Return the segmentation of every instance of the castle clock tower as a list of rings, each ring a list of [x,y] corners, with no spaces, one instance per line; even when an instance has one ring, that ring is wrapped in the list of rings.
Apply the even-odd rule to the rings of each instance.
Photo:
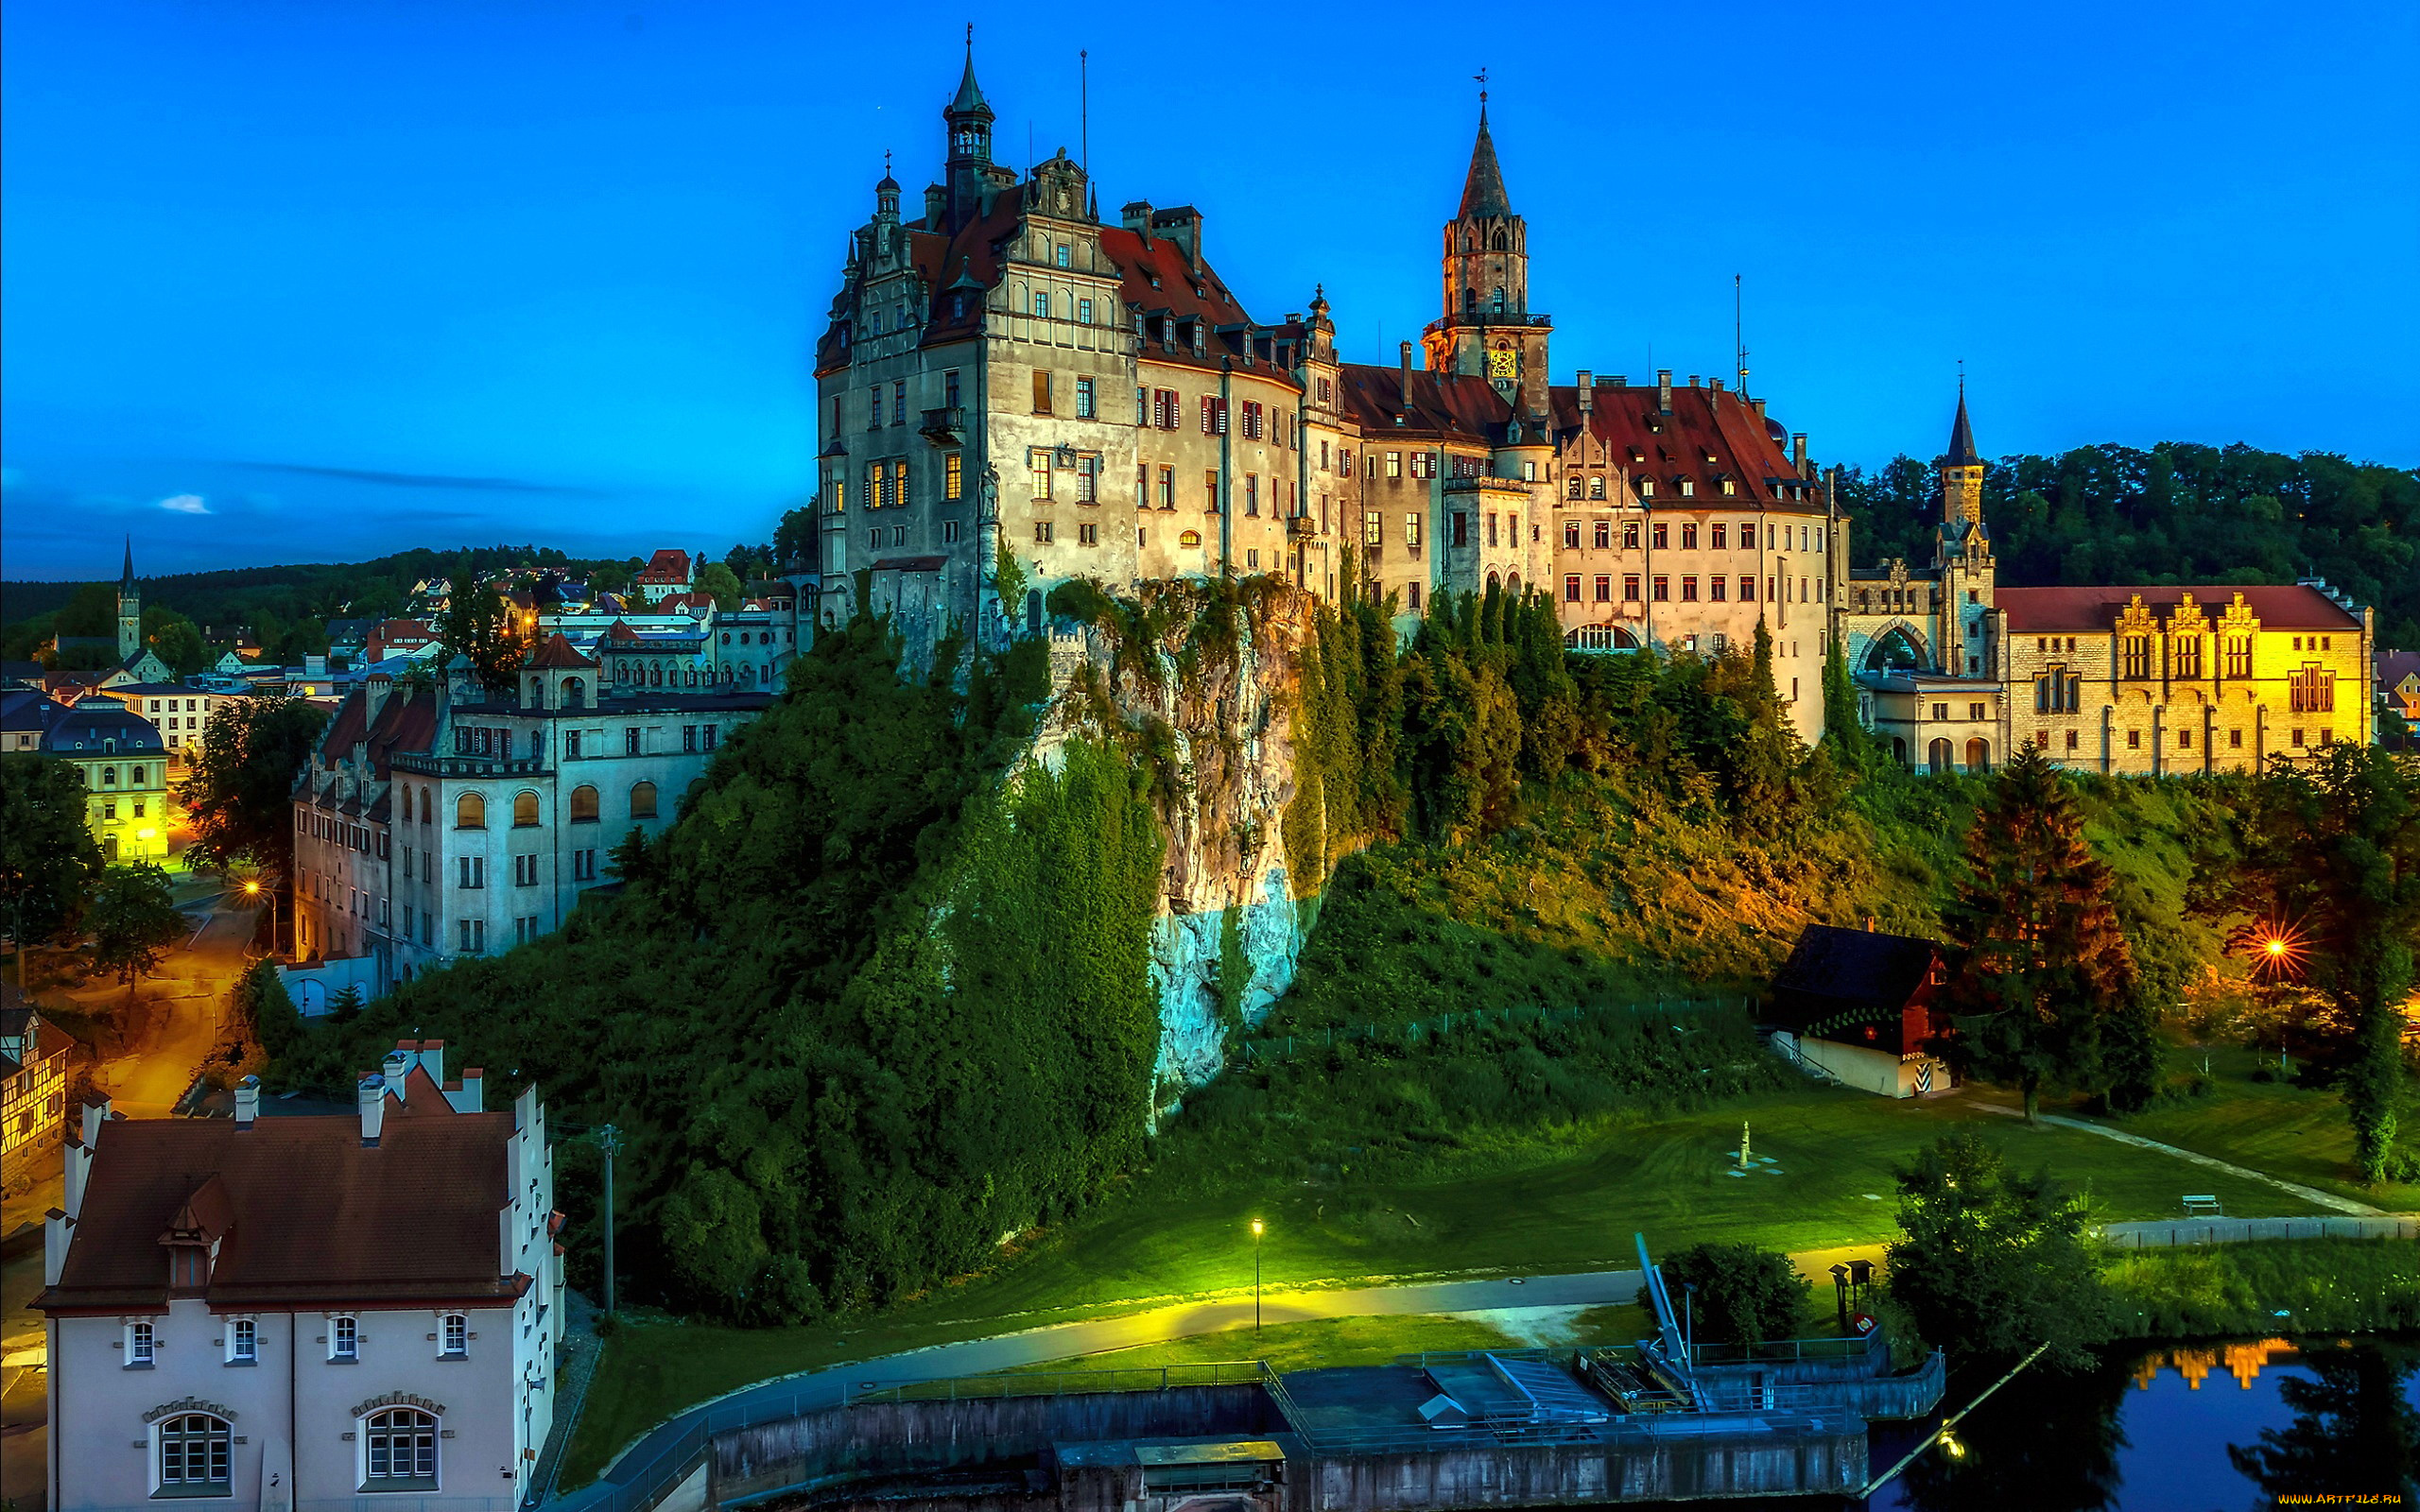
[[[1937,530],[1936,564],[1942,585],[1939,634],[1942,669],[1954,676],[1995,676],[1996,622],[1994,616],[1996,565],[1983,511],[1984,464],[1974,442],[1962,377],[1952,436],[1941,464],[1942,519]]]
[[[1543,414],[1546,408],[1549,318],[1528,310],[1526,222],[1512,212],[1491,135],[1483,93],[1478,132],[1458,215],[1444,227],[1443,258],[1443,313],[1423,335],[1426,361],[1431,370],[1485,376],[1521,413]]]

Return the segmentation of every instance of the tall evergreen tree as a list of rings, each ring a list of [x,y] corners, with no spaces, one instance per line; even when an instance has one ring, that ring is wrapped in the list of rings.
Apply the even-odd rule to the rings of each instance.
[[[51,939],[78,922],[82,914],[86,888],[102,871],[103,855],[85,820],[88,794],[76,765],[31,753],[0,754],[0,907],[7,909],[7,925],[16,948]]]
[[[2030,744],[1997,774],[1966,838],[1970,874],[1945,918],[1963,957],[1947,995],[1955,1029],[1941,1048],[1964,1074],[2019,1085],[2028,1120],[2036,1119],[2043,1085],[2088,1086],[2099,1074],[2103,1024],[2128,1004],[2136,985],[2134,965],[2110,896],[2111,876],[2083,840],[2081,816],[2058,771]]]

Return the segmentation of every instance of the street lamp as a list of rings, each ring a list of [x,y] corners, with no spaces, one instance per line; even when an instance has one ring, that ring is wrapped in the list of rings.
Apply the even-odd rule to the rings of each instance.
[[[1255,1340],[1260,1337],[1262,1327],[1262,1302],[1261,1241],[1264,1231],[1264,1222],[1255,1216],[1251,1222],[1251,1228],[1254,1243],[1254,1293]]]
[[[273,958],[276,954],[278,916],[276,894],[272,888],[265,891],[272,913],[272,922],[270,954]],[[265,890],[257,879],[248,879],[243,885],[246,895],[256,899],[264,895]]]

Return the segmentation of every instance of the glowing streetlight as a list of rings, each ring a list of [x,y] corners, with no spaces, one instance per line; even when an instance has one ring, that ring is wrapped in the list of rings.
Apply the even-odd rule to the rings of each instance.
[[[1256,1217],[1252,1220],[1250,1225],[1254,1243],[1254,1264],[1255,1340],[1260,1337],[1262,1327],[1262,1295],[1261,1241],[1264,1231],[1264,1222]]]
[[[276,954],[278,916],[277,905],[277,897],[274,890],[264,889],[257,877],[244,881],[243,891],[248,897],[257,899],[265,895],[268,899],[272,914],[271,946],[270,953],[273,957]]]

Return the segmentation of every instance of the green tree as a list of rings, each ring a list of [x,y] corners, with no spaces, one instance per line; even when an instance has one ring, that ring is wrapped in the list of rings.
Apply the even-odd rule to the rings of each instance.
[[[268,1056],[273,1058],[288,1054],[304,1032],[302,1021],[271,959],[255,959],[238,980],[233,998],[246,1029]]]
[[[2420,937],[2420,757],[2337,741],[2305,761],[2273,769],[2261,778],[2243,865],[2224,902],[2290,925],[2304,945],[2289,961],[2333,1003],[2345,1032],[2322,1050],[2336,1071],[2355,1134],[2357,1160],[2369,1180],[2382,1179],[2394,1160],[2404,1078],[2399,1050],[2404,1005],[2412,986],[2415,937]]]
[[[1658,1263],[1676,1309],[1686,1294],[1693,1335],[1699,1341],[1749,1345],[1801,1336],[1812,1288],[1787,1255],[1745,1244],[1704,1243],[1687,1247]],[[1640,1306],[1650,1306],[1649,1292],[1643,1285],[1639,1294]]]
[[[52,940],[79,922],[88,890],[103,868],[102,852],[86,823],[87,794],[76,765],[29,753],[0,754],[0,906],[6,906],[11,936],[18,946]]]
[[[805,502],[783,512],[776,528],[770,549],[776,572],[812,564],[819,559],[816,514],[818,500],[811,496]]]
[[[435,630],[448,654],[467,657],[484,686],[500,691],[512,689],[527,654],[509,604],[466,565],[458,566],[449,581],[447,606]]]
[[[293,789],[327,721],[327,713],[305,701],[275,696],[255,696],[222,703],[205,727],[200,753],[178,789],[178,798],[195,833],[186,855],[196,864],[219,869],[247,865],[262,872],[267,885],[288,889],[292,880]],[[283,918],[291,920],[290,901]]]
[[[713,595],[718,609],[727,611],[736,610],[741,602],[742,585],[732,567],[723,562],[709,562],[697,575],[693,587]]]
[[[1941,1048],[1965,1074],[2019,1086],[2028,1121],[2037,1118],[2043,1085],[2089,1085],[2100,1074],[2103,1024],[2128,1004],[2135,987],[2132,959],[2110,896],[2110,874],[2083,840],[2082,817],[2059,773],[2035,746],[2027,745],[1996,776],[1965,840],[1969,873],[1944,919],[1962,956],[1946,996],[1954,1028]]]
[[[2344,1351],[2316,1350],[2304,1354],[2301,1364],[2312,1379],[2288,1375],[2279,1385],[2280,1399],[2295,1415],[2284,1428],[2261,1428],[2255,1446],[2228,1446],[2227,1455],[2238,1470],[2254,1480],[2281,1505],[2288,1494],[2333,1493],[2345,1500],[2384,1495],[2406,1505],[2420,1500],[2420,1415],[2406,1398],[2414,1366],[2375,1346]]]
[[[2107,1307],[2084,1204],[2044,1171],[2031,1175],[2009,1170],[1997,1149],[1974,1130],[1955,1130],[1920,1150],[1910,1165],[1894,1168],[1901,1235],[1886,1251],[1889,1296],[1909,1311],[1925,1339],[1937,1346],[1996,1356],[2019,1355],[2046,1342],[2052,1365],[2077,1366],[2089,1362],[2088,1347],[2107,1336]]]
[[[94,888],[87,915],[92,934],[91,953],[94,963],[130,986],[155,968],[169,945],[190,928],[190,922],[175,908],[171,886],[164,870],[153,863],[132,863],[107,868]]]

